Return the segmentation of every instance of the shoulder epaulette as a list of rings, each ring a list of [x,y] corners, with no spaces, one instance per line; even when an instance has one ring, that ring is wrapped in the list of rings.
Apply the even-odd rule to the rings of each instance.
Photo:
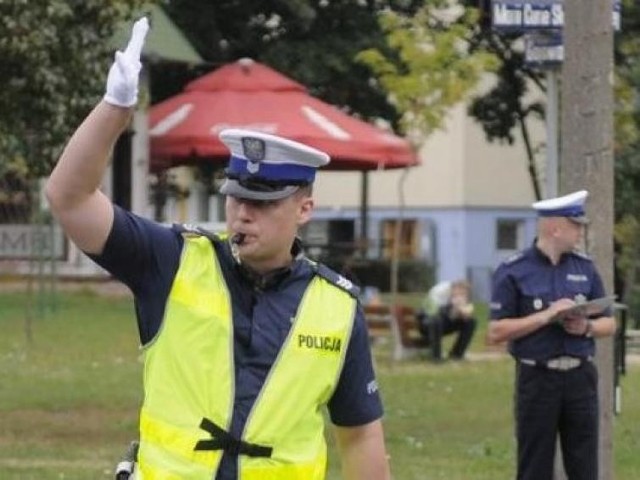
[[[503,262],[504,265],[510,265],[515,263],[524,258],[524,251],[520,251],[513,254],[506,258]]]
[[[174,224],[173,229],[180,233],[184,236],[188,238],[193,238],[197,237],[202,236],[206,237],[213,241],[219,241],[223,239],[225,235],[218,234],[205,229],[197,225],[193,224]]]
[[[321,263],[318,263],[308,260],[317,275],[326,280],[332,284],[345,291],[355,298],[358,298],[360,293],[360,288],[350,280]]]

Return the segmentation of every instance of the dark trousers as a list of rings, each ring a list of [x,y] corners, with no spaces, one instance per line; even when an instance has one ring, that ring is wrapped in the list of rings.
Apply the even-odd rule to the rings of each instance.
[[[598,480],[598,420],[597,371],[592,362],[586,362],[582,366],[566,372],[549,370],[517,363],[516,370],[516,387],[515,408],[518,448],[518,480],[553,480],[556,439],[559,434],[564,465],[568,480]]]
[[[463,319],[451,319],[450,317],[442,315],[436,315],[429,318],[425,317],[422,321],[425,323],[421,326],[421,330],[428,339],[433,358],[437,360],[442,359],[442,338],[446,335],[457,333],[457,336],[449,353],[449,357],[453,359],[462,359],[470,344],[477,326],[477,322],[475,318]]]

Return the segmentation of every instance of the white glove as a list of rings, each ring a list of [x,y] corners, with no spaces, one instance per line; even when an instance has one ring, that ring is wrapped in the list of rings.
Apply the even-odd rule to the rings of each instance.
[[[133,26],[130,40],[124,52],[116,51],[115,56],[115,60],[109,70],[104,100],[113,105],[123,107],[130,107],[137,104],[139,76],[142,65],[140,61],[141,53],[149,26],[146,16],[141,19],[137,20]]]

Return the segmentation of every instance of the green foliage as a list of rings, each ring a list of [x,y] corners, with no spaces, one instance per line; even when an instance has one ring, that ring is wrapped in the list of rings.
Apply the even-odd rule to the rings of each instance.
[[[271,67],[307,86],[314,96],[364,118],[384,118],[394,125],[398,116],[395,107],[389,102],[385,91],[371,79],[370,70],[363,65],[353,62],[357,53],[369,47],[385,48],[385,36],[377,20],[378,13],[386,9],[409,14],[421,5],[424,0],[274,0],[233,0],[222,2],[204,2],[197,0],[172,0],[164,2],[163,7],[174,21],[178,24],[201,55],[209,63],[198,69],[180,68],[176,66],[155,66],[154,78],[160,78],[152,86],[152,98],[154,103],[180,91],[186,81],[214,68],[242,57],[250,57]]]
[[[530,89],[534,85],[542,92],[546,92],[544,72],[524,65],[521,33],[497,33],[491,29],[490,1],[480,2],[484,6],[480,28],[475,29],[471,41],[473,45],[488,49],[500,59],[502,65],[498,73],[498,82],[490,91],[474,100],[469,111],[482,125],[489,140],[513,143],[518,130],[525,131],[527,120],[531,116],[544,119],[544,105],[534,100],[535,95],[530,95]],[[622,216],[630,205],[638,204],[637,191],[633,186],[640,182],[628,176],[638,176],[640,172],[637,167],[638,135],[638,107],[637,93],[640,86],[640,41],[637,33],[640,28],[640,4],[634,0],[622,0],[622,29],[614,34],[615,62],[614,106],[616,173],[616,213],[618,217]],[[533,152],[538,146],[527,146],[534,186],[539,183],[533,161]],[[464,5],[478,5],[477,0],[461,0]]]
[[[622,7],[623,14],[621,31],[616,34],[615,50],[616,74],[614,87],[615,99],[615,209],[616,220],[615,237],[621,251],[618,259],[618,263],[625,287],[625,301],[629,306],[632,317],[637,317],[640,310],[640,288],[636,272],[640,261],[640,226],[637,221],[640,211],[640,111],[638,107],[640,103],[640,38],[637,33],[640,29],[640,4],[632,0],[624,0]]]
[[[498,67],[497,57],[479,48],[472,52],[466,39],[478,21],[478,12],[471,8],[464,9],[445,2],[427,2],[412,16],[391,12],[384,13],[381,17],[381,24],[387,35],[387,42],[393,54],[388,54],[376,48],[367,49],[358,55],[357,59],[370,67],[375,73],[381,84],[390,95],[393,102],[402,113],[402,124],[407,134],[419,133],[422,138],[441,127],[448,109],[463,100],[477,84],[482,74]]]
[[[636,216],[626,215],[616,225],[614,233],[614,237],[617,242],[622,245],[626,245],[633,244],[635,240],[640,234],[640,222]],[[634,268],[637,263],[638,252],[633,252],[629,250],[623,251],[618,259],[618,263],[621,269],[628,271]]]
[[[640,287],[638,284],[638,267],[640,264],[640,243],[637,238],[640,238],[640,222],[636,215],[626,214],[616,223],[614,231],[614,237],[619,250],[616,260],[617,273],[619,277],[617,280],[623,288],[623,298],[618,300],[628,306],[631,318],[635,319],[636,323],[640,316]]]
[[[616,36],[615,50],[616,68],[615,99],[615,145],[616,215],[618,219],[626,215],[638,215],[640,202],[640,139],[639,133],[640,123],[640,99],[639,95],[640,85],[640,40],[637,33],[640,29],[640,6],[637,1],[625,0],[623,6],[622,29]]]
[[[141,5],[143,0],[115,0],[108,2],[96,0],[45,0],[34,2],[23,0],[0,0],[0,57],[3,65],[0,71],[0,112],[0,155],[4,165],[27,165],[29,175],[38,176],[48,172],[66,140],[103,91],[107,70],[113,54],[109,41],[118,22],[130,17],[132,9]]]
[[[514,129],[522,129],[530,114],[542,119],[544,107],[535,97],[529,94],[532,86],[545,90],[543,71],[527,67],[524,63],[521,34],[513,33],[495,33],[491,27],[490,2],[481,2],[482,8],[478,24],[470,31],[469,42],[472,50],[481,49],[493,53],[499,60],[500,64],[497,74],[497,80],[491,89],[473,100],[469,109],[470,114],[480,122],[489,141],[515,143]],[[461,4],[469,7],[478,6],[477,0],[462,0]]]
[[[542,92],[546,92],[543,70],[525,66],[522,45],[522,34],[516,33],[494,32],[491,27],[490,2],[480,2],[484,7],[479,28],[474,29],[470,41],[474,48],[478,47],[483,48],[495,54],[502,64],[498,73],[499,79],[495,87],[482,96],[475,99],[469,111],[482,125],[489,140],[514,142],[514,129],[520,128],[520,119],[525,119],[531,114],[540,118],[544,118],[544,106],[536,101],[530,102],[524,98],[529,94],[532,85],[537,86]],[[624,147],[632,144],[637,140],[638,134],[633,118],[637,108],[637,102],[634,98],[640,79],[640,41],[637,33],[640,26],[640,5],[634,0],[622,0],[622,29],[614,35],[616,71],[615,92],[616,151],[620,152]],[[479,5],[477,0],[462,0],[462,4],[469,6]]]
[[[426,292],[433,282],[434,276],[434,268],[425,261],[417,260],[401,260],[398,266],[398,292]],[[382,292],[389,292],[391,288],[391,262],[388,260],[367,260],[361,263],[356,263],[352,266],[352,270],[358,282],[363,286],[373,286],[378,288]]]

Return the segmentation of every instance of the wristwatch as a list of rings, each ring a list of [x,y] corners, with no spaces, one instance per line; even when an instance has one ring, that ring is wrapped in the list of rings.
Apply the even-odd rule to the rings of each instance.
[[[593,331],[592,322],[587,320],[585,332],[583,335],[584,337],[588,338],[592,338],[593,336]]]

